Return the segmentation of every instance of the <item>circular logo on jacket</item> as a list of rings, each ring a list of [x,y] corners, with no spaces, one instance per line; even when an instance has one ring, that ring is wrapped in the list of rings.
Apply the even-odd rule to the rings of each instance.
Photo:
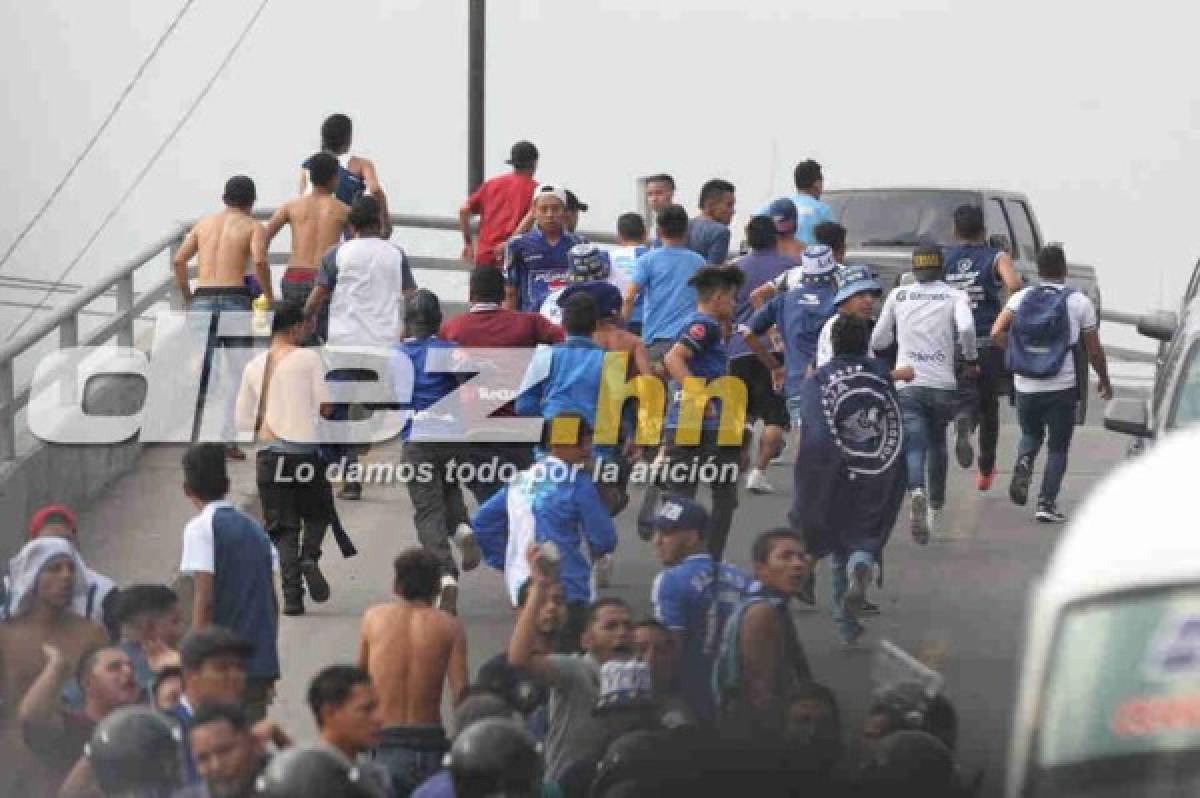
[[[694,323],[689,329],[689,336],[695,339],[701,340],[705,337],[706,329],[705,325],[702,323]]]
[[[974,264],[970,258],[964,258],[959,260],[956,266],[958,273],[965,274],[973,270]]]
[[[821,388],[821,401],[831,437],[843,454],[851,477],[878,475],[890,469],[897,461],[903,447],[903,429],[901,413],[887,380],[859,365],[834,370]]]

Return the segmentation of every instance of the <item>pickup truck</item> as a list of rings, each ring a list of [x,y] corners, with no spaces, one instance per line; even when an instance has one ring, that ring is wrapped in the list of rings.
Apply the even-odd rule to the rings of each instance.
[[[834,190],[826,191],[821,198],[833,208],[834,217],[847,228],[847,261],[869,264],[887,289],[898,284],[911,267],[911,253],[918,243],[954,244],[953,213],[960,204],[975,204],[983,208],[989,243],[1008,252],[1026,283],[1037,281],[1036,255],[1045,242],[1028,199],[1021,193],[974,189],[896,188]],[[1067,283],[1089,296],[1099,312],[1101,307],[1098,283],[1092,266],[1069,264]]]

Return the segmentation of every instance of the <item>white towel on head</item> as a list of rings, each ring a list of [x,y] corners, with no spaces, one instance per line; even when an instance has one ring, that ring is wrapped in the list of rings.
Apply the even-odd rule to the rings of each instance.
[[[82,559],[72,544],[63,538],[53,537],[36,538],[27,543],[9,563],[9,577],[8,616],[14,618],[30,609],[35,591],[38,577],[47,565],[60,558],[70,558],[74,562],[76,575],[71,607],[78,615],[85,616],[87,607],[88,571]]]

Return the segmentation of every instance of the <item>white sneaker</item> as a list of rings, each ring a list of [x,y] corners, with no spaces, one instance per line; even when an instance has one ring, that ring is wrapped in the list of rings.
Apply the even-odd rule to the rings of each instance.
[[[479,564],[482,557],[482,553],[477,543],[473,529],[467,523],[460,523],[452,539],[459,549],[462,571],[467,572],[474,570]]]
[[[747,478],[747,488],[751,493],[760,494],[767,494],[774,493],[775,489],[767,479],[764,472],[760,469],[755,468],[750,471]]]
[[[934,538],[941,536],[944,530],[945,511],[943,506],[936,506],[929,503],[927,522],[930,536]]]
[[[771,465],[779,465],[783,464],[783,459],[788,450],[789,446],[788,435],[785,434],[782,440],[782,444],[779,453],[769,461]]]
[[[910,493],[910,530],[914,541],[920,545],[926,545],[929,540],[929,533],[928,504],[926,495],[923,489],[917,488]]]
[[[613,562],[611,554],[606,554],[596,559],[593,565],[593,571],[596,588],[601,589],[610,587],[613,568]]]
[[[458,582],[456,578],[448,574],[444,574],[441,580],[440,592],[437,602],[437,608],[451,615],[457,615]]]

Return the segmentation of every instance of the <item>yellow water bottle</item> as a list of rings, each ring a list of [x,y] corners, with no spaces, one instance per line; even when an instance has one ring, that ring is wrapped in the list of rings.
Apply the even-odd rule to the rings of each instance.
[[[269,335],[270,331],[270,324],[268,318],[268,313],[270,309],[270,304],[265,293],[263,293],[253,300],[252,304],[253,316],[253,326],[256,335]]]

